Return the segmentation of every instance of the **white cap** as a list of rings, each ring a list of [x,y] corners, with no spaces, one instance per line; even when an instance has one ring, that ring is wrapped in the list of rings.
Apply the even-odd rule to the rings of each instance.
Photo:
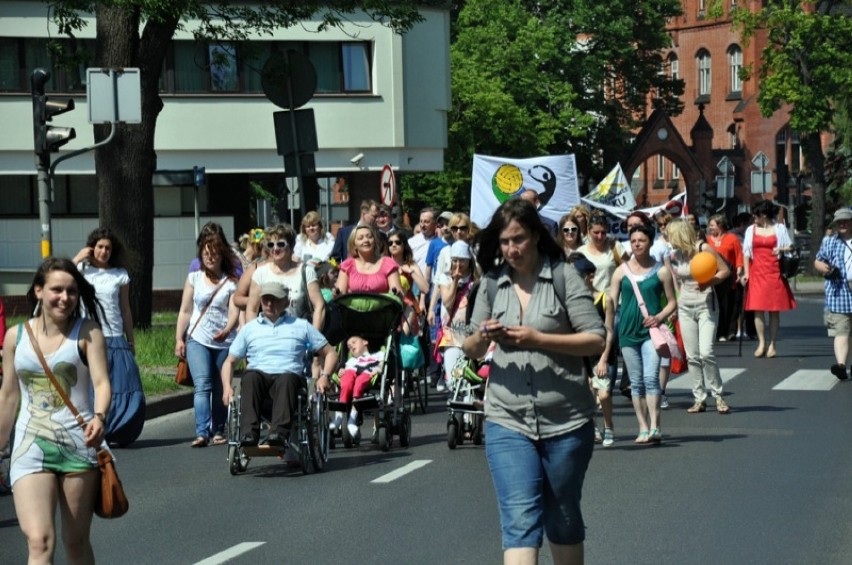
[[[468,243],[461,241],[457,241],[452,244],[450,252],[451,258],[472,259]]]

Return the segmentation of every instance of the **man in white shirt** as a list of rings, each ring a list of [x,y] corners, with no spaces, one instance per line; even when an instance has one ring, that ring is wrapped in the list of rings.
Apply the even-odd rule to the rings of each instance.
[[[437,237],[436,231],[438,218],[435,209],[430,207],[426,207],[420,211],[419,220],[420,232],[409,239],[408,242],[412,250],[414,260],[418,263],[423,273],[427,271],[426,257],[431,240]]]

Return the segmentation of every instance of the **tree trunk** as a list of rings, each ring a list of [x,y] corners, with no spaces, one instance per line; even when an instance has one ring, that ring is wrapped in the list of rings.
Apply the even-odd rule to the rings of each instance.
[[[826,209],[825,196],[825,157],[823,152],[820,133],[816,132],[804,135],[803,147],[805,151],[805,156],[813,178],[811,202],[811,212],[810,263],[807,267],[809,273],[813,273],[813,260],[820,247],[825,232],[825,213]]]
[[[163,61],[177,22],[148,22],[140,37],[140,19],[138,10],[128,6],[106,6],[99,3],[97,11],[97,44],[96,61],[99,66],[113,68],[140,67],[141,85],[142,120],[141,124],[116,124],[116,135],[110,143],[96,150],[95,163],[99,194],[99,213],[101,225],[108,227],[116,233],[126,249],[126,267],[131,278],[130,299],[134,325],[143,329],[151,325],[153,276],[154,208],[152,176],[156,168],[154,142],[157,117],[163,105],[159,95],[159,82]],[[95,126],[95,140],[105,139],[109,126]]]

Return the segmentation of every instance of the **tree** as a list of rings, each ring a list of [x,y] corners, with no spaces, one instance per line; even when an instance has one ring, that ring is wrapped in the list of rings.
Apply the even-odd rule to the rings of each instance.
[[[94,64],[99,67],[139,67],[141,80],[142,123],[137,125],[118,124],[114,141],[96,150],[95,163],[99,194],[99,214],[101,223],[113,229],[128,248],[128,270],[134,283],[131,287],[131,304],[135,323],[142,328],[151,325],[154,209],[152,177],[156,164],[154,141],[157,118],[164,105],[159,95],[159,83],[165,57],[176,30],[185,28],[190,19],[200,23],[193,31],[196,39],[204,41],[244,41],[253,33],[267,33],[292,26],[317,15],[320,29],[342,25],[348,15],[360,9],[377,21],[403,33],[420,19],[415,3],[386,0],[305,0],[297,2],[274,0],[263,2],[206,2],[199,0],[60,0],[50,2],[53,18],[61,33],[70,37],[87,25],[84,14],[96,14],[96,47]],[[107,126],[94,126],[95,140],[100,141],[107,136]]]
[[[403,196],[407,201],[430,202],[443,208],[460,209],[468,205],[473,153],[519,157],[571,153],[576,155],[580,175],[586,179],[599,178],[622,156],[638,123],[644,118],[649,95],[674,114],[679,113],[683,82],[669,79],[658,52],[671,44],[665,29],[665,19],[681,12],[679,0],[597,2],[590,0],[467,0],[454,15],[451,32],[452,109],[448,119],[448,146],[443,174],[409,175],[403,179]]]
[[[776,0],[755,11],[744,8],[735,10],[734,21],[741,30],[745,42],[759,33],[765,33],[768,41],[761,55],[761,64],[757,71],[759,90],[757,100],[763,115],[767,117],[780,110],[789,111],[791,128],[799,133],[808,168],[813,180],[811,204],[812,220],[811,248],[817,250],[824,232],[826,211],[825,195],[826,179],[826,162],[821,133],[832,131],[838,104],[843,105],[843,113],[848,116],[849,93],[852,88],[852,4],[847,0],[821,0],[810,2],[800,2],[792,0]],[[743,70],[746,78],[755,70],[747,68]]]

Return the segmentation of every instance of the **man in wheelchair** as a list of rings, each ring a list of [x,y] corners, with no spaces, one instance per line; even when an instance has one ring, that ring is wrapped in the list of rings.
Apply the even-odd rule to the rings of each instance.
[[[286,312],[289,305],[289,289],[279,282],[269,281],[260,286],[261,314],[242,328],[231,346],[221,372],[224,391],[222,401],[228,406],[233,396],[232,381],[235,364],[246,358],[248,367],[242,374],[240,404],[242,437],[238,438],[242,446],[258,445],[262,407],[265,399],[271,397],[273,406],[267,445],[281,447],[286,445],[297,410],[298,393],[305,383],[305,357],[307,352],[317,353],[323,361],[321,374],[315,381],[316,392],[324,393],[329,386],[329,376],[337,367],[338,355],[322,334],[304,319],[296,318]]]

